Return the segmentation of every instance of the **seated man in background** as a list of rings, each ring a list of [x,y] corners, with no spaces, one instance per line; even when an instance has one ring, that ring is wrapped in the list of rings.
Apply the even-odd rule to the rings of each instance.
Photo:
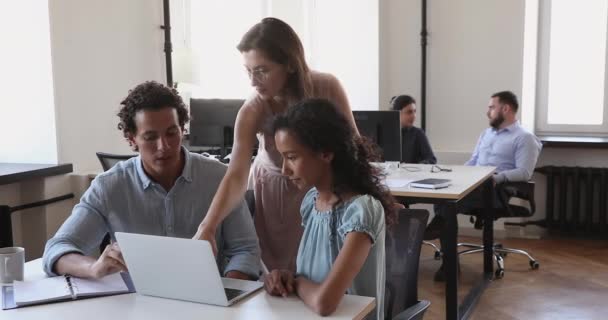
[[[534,169],[542,147],[539,139],[533,134],[521,127],[516,117],[519,106],[516,95],[509,91],[502,91],[491,96],[487,113],[490,127],[482,132],[471,158],[464,164],[471,166],[496,166],[496,171],[493,177],[494,185],[506,182],[528,181],[532,176]],[[444,206],[438,205],[435,209],[435,216],[425,231],[425,240],[430,240],[438,238],[444,225]],[[472,194],[458,204],[459,212],[466,212],[473,208],[481,206],[483,202],[480,191]],[[443,264],[435,276],[436,281],[443,281]],[[500,207],[499,203],[495,200],[494,207]]]
[[[414,124],[416,117],[416,101],[410,95],[400,95],[392,98],[391,101],[392,109],[400,112],[400,120],[402,140],[401,162],[412,163],[436,164],[436,158],[432,150],[428,140],[423,130],[414,126]]]
[[[146,82],[135,87],[124,100],[118,115],[120,119],[118,127],[134,151],[140,152],[138,156],[117,164],[109,170],[97,176],[54,237],[47,242],[43,258],[44,271],[49,275],[69,274],[77,277],[96,278],[127,269],[120,250],[116,243],[107,246],[97,259],[93,256],[107,232],[113,239],[116,231],[185,238],[190,238],[197,230],[226,171],[226,166],[218,162],[188,151],[182,145],[184,126],[189,120],[188,111],[176,90],[155,82]],[[218,266],[224,276],[242,279],[254,279],[258,277],[260,256],[258,241],[250,214],[244,201],[223,222],[217,232],[218,256]]]

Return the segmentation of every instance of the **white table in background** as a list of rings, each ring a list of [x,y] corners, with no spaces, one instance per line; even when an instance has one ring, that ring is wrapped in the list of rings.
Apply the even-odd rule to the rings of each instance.
[[[375,298],[350,295],[345,295],[337,310],[330,317],[321,317],[316,314],[299,299],[295,297],[283,298],[270,296],[262,289],[251,296],[230,307],[224,307],[132,294],[120,295],[33,306],[4,311],[0,310],[0,320],[58,319],[67,320],[84,320],[139,319],[145,320],[166,319],[176,320],[183,319],[261,319],[294,320],[303,319],[361,319],[369,313],[375,306]],[[42,270],[41,259],[37,259],[26,263],[25,274],[25,280],[39,279],[46,277]]]

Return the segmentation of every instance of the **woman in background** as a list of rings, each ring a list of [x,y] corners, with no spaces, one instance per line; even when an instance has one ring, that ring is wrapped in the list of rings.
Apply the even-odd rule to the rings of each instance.
[[[400,120],[402,140],[402,147],[401,162],[410,163],[436,164],[437,161],[425,133],[422,129],[415,127],[414,124],[416,117],[416,103],[415,99],[408,95],[400,95],[392,98],[390,102],[393,110],[400,111]]]

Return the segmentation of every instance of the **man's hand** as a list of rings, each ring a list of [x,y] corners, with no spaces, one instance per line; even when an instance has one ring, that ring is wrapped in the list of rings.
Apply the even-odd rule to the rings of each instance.
[[[295,292],[295,283],[294,276],[292,272],[288,270],[273,270],[268,274],[264,276],[264,286],[266,291],[270,294],[274,296],[281,296],[286,297],[291,294]]]
[[[217,246],[215,238],[215,228],[212,228],[205,225],[200,225],[196,233],[193,237],[194,240],[205,240],[209,242],[212,248],[214,256],[217,256]]]
[[[113,244],[107,245],[103,252],[97,260],[93,263],[91,265],[89,269],[89,276],[92,278],[100,278],[110,274],[122,271],[128,271],[122,255],[122,253],[117,243],[111,243]]]

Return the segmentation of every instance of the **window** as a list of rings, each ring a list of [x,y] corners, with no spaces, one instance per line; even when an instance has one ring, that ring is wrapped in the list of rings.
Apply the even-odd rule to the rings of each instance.
[[[540,9],[537,102],[537,110],[536,123],[538,131],[542,133],[597,134],[608,134],[608,112],[606,112],[606,50],[608,21],[608,1],[602,0],[574,1],[568,0],[540,1]]]
[[[345,0],[320,1],[316,0],[297,0],[283,1],[261,0],[228,0],[224,1],[208,0],[172,0],[171,4],[174,82],[181,83],[196,83],[195,87],[187,84],[184,91],[180,89],[185,99],[189,96],[205,98],[247,98],[252,92],[250,81],[244,68],[242,58],[236,47],[245,32],[264,17],[273,16],[285,21],[295,30],[303,44],[309,68],[334,74],[343,85],[353,109],[378,109],[379,93],[379,45],[378,0],[353,1]],[[348,7],[348,14],[336,15],[343,7]]]
[[[251,93],[250,82],[244,68],[242,58],[236,47],[242,36],[251,26],[260,21],[265,14],[266,0],[229,0],[225,1],[207,0],[180,0],[171,2],[171,10],[174,17],[172,25],[172,40],[174,47],[174,82],[193,83],[198,84],[189,88],[193,97],[218,98],[245,98]]]

